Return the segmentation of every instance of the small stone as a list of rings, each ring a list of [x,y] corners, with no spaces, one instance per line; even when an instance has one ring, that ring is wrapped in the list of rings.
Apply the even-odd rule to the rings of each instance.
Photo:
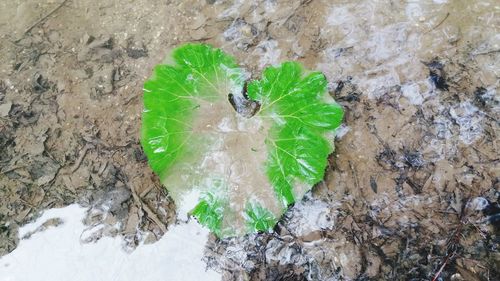
[[[36,182],[38,186],[42,186],[48,183],[54,179],[55,175],[56,174],[47,174],[49,175],[40,176],[42,177],[38,178]]]
[[[199,29],[191,31],[190,34],[193,40],[197,40],[208,39],[207,37],[207,33],[205,29],[203,28],[199,28]]]
[[[59,41],[60,39],[60,34],[56,31],[51,31],[48,36],[48,38],[51,43],[55,43]]]
[[[8,115],[10,111],[12,106],[12,102],[7,102],[5,103],[0,105],[0,117],[4,117],[8,116]]]
[[[476,197],[470,202],[469,207],[473,210],[480,211],[485,209],[489,204],[488,200],[483,197]]]
[[[197,15],[189,26],[189,28],[194,30],[198,29],[206,24],[206,19],[204,15],[200,14],[201,15]]]

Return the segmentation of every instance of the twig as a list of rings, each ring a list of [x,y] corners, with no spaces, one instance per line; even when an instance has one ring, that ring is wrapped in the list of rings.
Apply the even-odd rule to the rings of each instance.
[[[149,218],[158,226],[163,233],[166,233],[167,229],[166,227],[160,220],[155,213],[151,210],[147,204],[143,203],[141,207],[142,208],[143,208],[146,213],[147,213]]]
[[[484,51],[485,52],[471,53],[471,54],[475,56],[482,55],[492,54],[493,53],[500,52],[500,49],[494,49],[496,50]]]
[[[432,280],[432,281],[436,281],[439,277],[443,270],[447,264],[449,260],[450,259],[452,258],[454,254],[450,255],[452,256],[448,256],[443,264],[440,268],[438,272],[437,272]]]
[[[436,29],[437,28],[449,17],[450,13],[448,12],[444,18],[435,26],[431,29],[424,33],[425,34],[426,34]]]
[[[149,195],[149,192],[155,187],[149,186],[148,187],[148,188],[143,191],[139,196],[142,198],[144,198],[148,193]]]
[[[449,250],[453,250],[452,252],[447,254],[446,258],[442,265],[432,280],[432,281],[436,281],[450,260],[452,260],[455,256],[457,252],[456,245],[460,244],[460,237],[462,233],[463,226],[465,223],[464,219],[465,215],[464,209],[467,204],[465,203],[466,204],[462,204],[461,210],[459,214],[457,210],[457,215],[459,215],[459,224],[453,234],[449,239],[448,245],[447,246]]]
[[[355,182],[356,188],[357,189],[359,190],[359,182],[356,171],[353,166],[351,162],[352,161],[348,161],[350,169],[351,169]]]
[[[108,165],[108,161],[105,161],[104,165],[102,165],[98,172],[98,175],[101,176],[102,176],[103,172],[104,172]]]
[[[35,27],[46,19],[53,14],[62,7],[63,7],[68,0],[64,0],[64,1],[60,3],[60,4],[47,14],[43,17],[41,18],[25,30],[23,34],[25,34],[29,32]]]
[[[131,185],[130,184],[130,188],[132,192],[132,195],[134,199],[140,208],[141,208],[146,212],[148,216],[160,229],[163,233],[166,233],[167,229],[166,227],[161,221],[155,213],[150,209],[148,205],[143,202],[141,198],[137,195],[135,188]]]
[[[21,198],[18,198],[21,203],[23,203],[23,204],[28,206],[29,207],[33,209],[37,209],[36,208],[34,205],[27,201]]]
[[[26,168],[26,166],[18,165],[12,167],[5,169],[7,170],[1,171],[0,172],[2,174],[6,174],[15,170],[22,168]]]
[[[78,169],[87,153],[90,148],[90,145],[86,145],[80,153],[79,157],[76,162],[72,169],[71,168],[70,172],[73,173]]]

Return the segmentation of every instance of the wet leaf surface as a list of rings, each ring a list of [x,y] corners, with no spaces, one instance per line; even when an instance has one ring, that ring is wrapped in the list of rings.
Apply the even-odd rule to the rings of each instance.
[[[207,45],[189,44],[173,50],[174,65],[160,65],[155,68],[154,76],[145,85],[142,143],[151,165],[178,204],[182,205],[187,195],[195,193],[200,197],[192,212],[200,222],[222,237],[242,234],[255,231],[269,231],[288,206],[298,200],[315,184],[323,179],[328,156],[333,150],[333,133],[342,120],[343,110],[327,95],[326,80],[322,73],[305,71],[299,63],[286,62],[279,66],[265,68],[262,79],[251,81],[245,94],[244,73],[228,55]],[[246,108],[258,103],[260,107],[255,115],[245,114]]]

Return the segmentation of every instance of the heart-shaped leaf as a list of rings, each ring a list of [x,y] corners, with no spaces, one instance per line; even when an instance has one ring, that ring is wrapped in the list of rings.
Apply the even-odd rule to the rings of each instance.
[[[188,207],[196,218],[220,237],[239,235],[256,231],[269,231],[290,204],[300,199],[315,184],[322,180],[327,163],[327,157],[333,150],[334,130],[340,125],[343,115],[342,109],[327,93],[325,76],[321,73],[304,71],[300,64],[288,61],[279,66],[265,69],[261,80],[252,81],[245,88],[245,75],[232,58],[219,50],[203,44],[188,44],[173,50],[173,65],[156,65],[153,77],[145,83],[143,122],[141,141],[152,168],[159,176],[180,209]]]

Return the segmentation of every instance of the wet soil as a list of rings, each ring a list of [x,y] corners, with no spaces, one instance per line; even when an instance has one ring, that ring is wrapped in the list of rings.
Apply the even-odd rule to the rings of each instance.
[[[499,229],[500,170],[499,139],[500,98],[498,94],[500,61],[499,6],[493,1],[430,1],[421,3],[361,1],[357,2],[316,0],[284,1],[35,1],[1,1],[0,7],[0,110],[0,256],[16,248],[18,227],[34,219],[44,209],[78,203],[91,208],[86,223],[97,227],[89,242],[104,236],[123,236],[130,251],[142,240],[153,244],[176,219],[175,206],[148,166],[139,142],[142,85],[154,65],[162,61],[170,49],[184,42],[207,42],[233,55],[257,78],[265,66],[287,60],[298,60],[308,68],[323,71],[329,80],[330,93],[345,109],[345,126],[338,132],[336,153],[332,155],[326,178],[286,213],[273,232],[223,240],[212,237],[206,247],[205,263],[223,274],[225,280],[439,280],[500,280]]]

